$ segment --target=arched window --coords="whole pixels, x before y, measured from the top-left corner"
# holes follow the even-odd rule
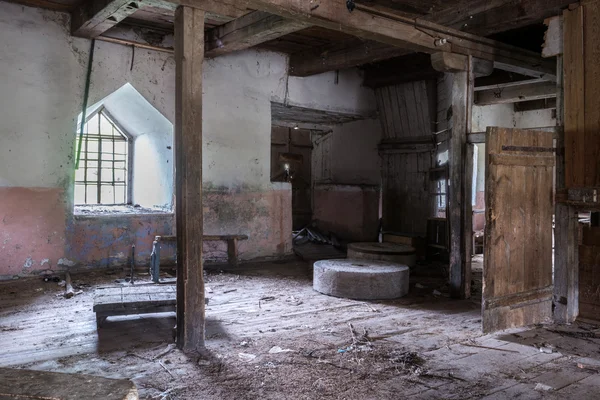
[[[79,166],[75,174],[75,194],[74,199],[76,205],[92,205],[96,204],[111,205],[131,204],[131,154],[132,140],[118,125],[103,106],[96,112],[89,116],[85,124],[82,136],[77,135],[76,149],[79,149],[79,141],[81,140],[81,151],[79,157]]]

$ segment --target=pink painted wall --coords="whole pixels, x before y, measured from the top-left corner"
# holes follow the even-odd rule
[[[40,188],[0,187],[0,276],[25,275],[37,270],[52,269],[56,268],[62,260],[66,243],[65,230],[65,197],[62,189],[54,188]]]
[[[379,191],[376,186],[358,185],[316,184],[314,192],[314,207],[313,218],[318,221],[319,228],[335,233],[341,239],[352,241],[376,241],[379,223]]]

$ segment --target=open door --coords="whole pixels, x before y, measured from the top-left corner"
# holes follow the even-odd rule
[[[490,127],[486,134],[487,166],[486,171],[486,216],[482,311],[483,332],[487,332],[538,323],[552,317],[552,265],[553,167],[555,162],[552,133],[548,132]]]

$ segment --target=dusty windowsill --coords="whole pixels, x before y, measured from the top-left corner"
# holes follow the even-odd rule
[[[87,216],[108,216],[131,215],[150,215],[154,214],[171,215],[174,213],[171,209],[163,208],[147,208],[138,206],[126,205],[76,205],[74,208],[74,217]]]

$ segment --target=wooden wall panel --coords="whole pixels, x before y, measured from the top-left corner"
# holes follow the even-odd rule
[[[600,321],[600,228],[596,227],[584,227],[582,230],[582,243],[579,247],[579,297],[579,315],[584,318]]]
[[[427,150],[382,150],[383,221],[385,230],[400,233],[426,235],[427,218],[434,215],[434,199],[428,173],[435,163],[435,151]],[[435,82],[419,81],[375,89],[382,127],[384,140],[402,139],[432,135],[432,122],[436,119],[435,108],[436,87]]]
[[[600,43],[598,39],[600,35],[600,10],[599,3],[589,3],[564,12],[564,91],[565,127],[565,181],[567,188],[600,186],[600,95]]]

